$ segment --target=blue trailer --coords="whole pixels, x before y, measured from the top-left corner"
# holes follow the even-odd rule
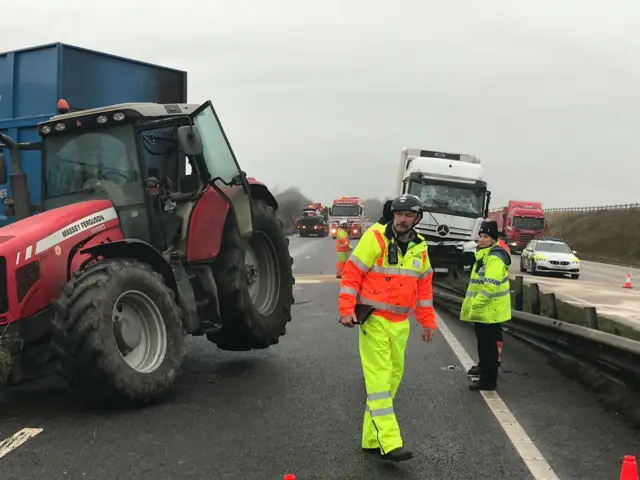
[[[182,103],[187,102],[187,72],[181,71],[60,43],[55,43],[0,54],[0,132],[7,134],[19,142],[39,142],[36,125],[56,114],[58,99],[66,99],[72,110],[94,108],[118,103],[133,102]],[[23,169],[26,174],[32,203],[37,206],[41,203],[42,183],[42,165],[40,151],[25,151],[21,155]],[[14,221],[14,217],[4,215],[0,206],[0,227]],[[0,198],[11,195],[9,183],[0,185]]]

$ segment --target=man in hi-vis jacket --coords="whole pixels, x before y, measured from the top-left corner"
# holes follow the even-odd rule
[[[404,370],[405,351],[410,330],[409,314],[413,313],[422,327],[422,339],[426,342],[431,341],[436,329],[436,318],[433,306],[432,278],[433,274],[428,255],[425,239],[414,230],[422,216],[422,205],[420,199],[413,195],[405,194],[393,200],[391,206],[393,220],[384,225],[377,223],[366,231],[346,264],[341,281],[338,306],[342,325],[352,327],[359,321],[355,314],[356,304],[373,307],[373,312],[359,327],[359,348],[367,395],[362,434],[362,450],[380,454],[384,460],[401,461],[411,459],[414,455],[405,448],[394,410],[393,400],[401,382]]]

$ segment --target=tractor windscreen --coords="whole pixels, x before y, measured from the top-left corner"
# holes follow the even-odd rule
[[[111,200],[116,207],[140,204],[144,203],[144,193],[142,189],[136,142],[136,134],[133,126],[125,124],[92,131],[51,135],[43,139],[43,155],[46,167],[43,203],[45,210],[81,201],[97,198],[105,198]]]

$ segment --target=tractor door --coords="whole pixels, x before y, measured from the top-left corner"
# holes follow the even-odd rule
[[[203,155],[212,183],[223,193],[235,214],[237,227],[241,236],[249,236],[253,233],[251,203],[249,185],[245,175],[241,170],[211,102],[207,101],[195,110],[191,115],[201,137],[203,146]]]

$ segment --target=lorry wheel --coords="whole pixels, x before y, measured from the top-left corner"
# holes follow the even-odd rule
[[[185,333],[182,327],[180,309],[176,304],[174,292],[166,286],[164,279],[147,265],[134,260],[108,259],[78,271],[64,288],[62,296],[53,303],[55,314],[53,324],[52,349],[54,357],[58,360],[58,371],[68,382],[72,390],[88,403],[100,407],[141,406],[162,399],[171,388],[180,370],[185,353],[184,342]]]
[[[208,339],[224,350],[239,351],[267,348],[279,342],[279,337],[286,334],[286,325],[291,319],[291,308],[294,302],[293,289],[295,282],[292,272],[293,260],[289,253],[287,240],[279,229],[273,208],[261,200],[254,200],[253,217],[254,235],[249,239],[244,241],[238,234],[233,221],[233,217],[229,216],[225,225],[219,258],[214,265],[214,273],[220,296],[220,308],[223,328],[218,332],[208,335]]]

